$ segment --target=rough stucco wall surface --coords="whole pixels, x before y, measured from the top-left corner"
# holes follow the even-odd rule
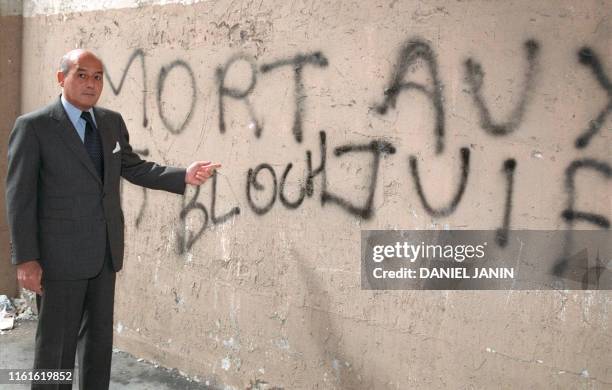
[[[5,185],[7,164],[6,160],[8,137],[13,124],[20,112],[20,94],[21,86],[20,73],[21,67],[22,17],[10,7],[0,6],[0,87],[2,91],[0,95],[0,153],[3,157],[0,162],[0,251],[3,255],[0,264],[0,294],[11,296],[15,296],[17,292],[16,274],[15,269],[11,264],[10,257],[9,235],[5,207]]]
[[[361,291],[360,286],[360,229],[498,229],[503,225],[508,177],[514,178],[509,227],[516,229],[565,229],[570,224],[561,216],[569,198],[564,175],[572,160],[589,158],[610,165],[610,40],[609,1],[559,2],[422,1],[215,1],[69,13],[32,15],[24,21],[23,111],[31,110],[57,97],[53,72],[62,53],[77,46],[92,48],[104,58],[108,78],[101,104],[122,113],[131,132],[131,143],[143,156],[166,164],[185,165],[197,158],[222,162],[221,175],[198,190],[191,187],[183,198],[123,184],[128,239],[125,267],[118,278],[115,326],[116,346],[214,383],[238,389],[258,380],[287,389],[606,388],[612,387],[611,295],[604,291]],[[584,170],[576,180],[576,206],[583,210],[610,218],[610,181],[600,172]],[[432,209],[448,208],[447,216],[436,216],[419,200],[408,160],[418,163],[420,181]],[[463,174],[468,174],[467,188],[456,204],[449,206]],[[597,130],[578,147],[575,142],[592,124]],[[312,192],[306,190],[309,152],[312,159]],[[575,228],[601,229],[585,221],[574,221]],[[374,142],[379,152],[354,150]],[[397,87],[410,81],[423,86],[408,90]],[[320,172],[322,150],[325,154],[325,180]],[[462,167],[462,155],[469,153],[469,166]]]

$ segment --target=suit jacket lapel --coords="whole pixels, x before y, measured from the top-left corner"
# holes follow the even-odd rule
[[[61,138],[78,159],[95,178],[102,184],[101,180],[76,130],[65,112],[60,99],[58,99],[51,112],[52,118],[56,121],[55,124],[54,129]]]
[[[112,136],[108,122],[106,116],[104,112],[94,107],[94,113],[97,124],[97,127],[102,141],[104,161],[104,183],[109,183],[108,176],[111,170],[112,156],[112,151],[115,146],[115,142]]]

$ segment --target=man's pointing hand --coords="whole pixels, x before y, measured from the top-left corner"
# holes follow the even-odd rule
[[[199,185],[203,184],[206,180],[212,176],[215,170],[221,167],[221,163],[212,163],[209,161],[196,161],[189,166],[186,171],[185,182],[192,185]]]

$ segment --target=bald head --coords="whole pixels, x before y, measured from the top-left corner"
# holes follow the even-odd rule
[[[82,49],[75,49],[65,54],[60,61],[60,69],[57,73],[57,79],[59,84],[62,88],[62,94],[70,103],[82,110],[88,110],[96,104],[102,91],[103,83],[103,66],[101,61],[95,54],[90,51]]]
[[[88,50],[83,49],[75,49],[70,51],[63,55],[60,61],[60,71],[66,76],[69,72],[73,64],[78,61],[81,56],[89,56],[97,60],[101,65],[101,60],[92,52]]]

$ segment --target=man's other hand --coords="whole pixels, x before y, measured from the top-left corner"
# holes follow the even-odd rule
[[[196,161],[191,164],[186,170],[185,183],[193,185],[201,185],[209,178],[214,174],[215,170],[221,167],[221,164],[217,163],[212,163],[209,161]]]
[[[42,268],[37,260],[30,260],[17,265],[17,276],[18,282],[21,287],[34,292],[37,294],[42,295],[42,287],[41,283],[42,275]]]

